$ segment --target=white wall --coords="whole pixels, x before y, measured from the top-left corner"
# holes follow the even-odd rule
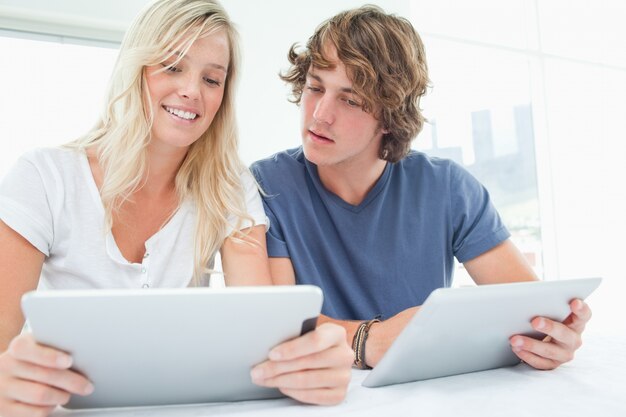
[[[556,258],[560,277],[604,276],[603,284],[590,300],[596,316],[591,325],[595,328],[625,329],[620,300],[626,292],[626,266],[622,259],[626,232],[626,165],[623,160],[626,152],[626,27],[623,23],[626,19],[626,3],[621,0],[605,0],[601,2],[582,0],[552,0],[538,2],[538,11],[542,52],[547,55],[543,69],[545,90],[546,122],[546,150],[550,165]]]

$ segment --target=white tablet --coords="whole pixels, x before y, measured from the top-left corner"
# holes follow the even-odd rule
[[[257,386],[251,382],[250,371],[252,367],[266,359],[270,348],[313,329],[322,306],[322,292],[317,286],[289,286],[131,290],[64,290],[26,293],[22,299],[22,307],[34,336],[39,342],[71,353],[74,360],[73,369],[87,376],[95,386],[94,392],[87,397],[73,396],[66,408],[119,407],[245,400],[280,397],[279,390]]]
[[[569,302],[576,298],[584,299],[599,286],[601,278],[552,281],[541,281],[456,288],[444,288],[433,291],[419,310],[394,342],[378,364],[363,381],[362,386],[374,387],[453,375],[514,365],[520,362],[510,346],[509,338],[517,333],[541,339],[541,334],[532,329],[530,322],[534,317],[541,316],[562,322],[570,313]]]

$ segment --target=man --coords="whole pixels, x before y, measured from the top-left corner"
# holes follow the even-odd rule
[[[271,224],[267,238],[272,274],[276,283],[316,284],[323,289],[325,296],[322,321],[336,322],[344,327],[355,351],[355,364],[363,368],[375,366],[392,342],[433,289],[451,285],[455,257],[462,263],[477,284],[535,280],[536,276],[513,244],[484,187],[459,165],[409,150],[411,142],[425,122],[418,106],[429,82],[423,44],[411,24],[405,19],[386,14],[378,7],[366,6],[339,14],[320,25],[303,51],[297,52],[294,45],[288,54],[292,67],[282,78],[291,84],[295,103],[301,106],[302,147],[280,153],[254,164],[252,170],[264,191],[265,209]],[[512,348],[521,359],[538,369],[552,369],[569,360],[581,343],[580,335],[591,314],[588,306],[578,299],[571,303],[572,313],[563,324],[539,317],[532,321],[533,327],[548,336],[542,341],[516,335],[510,339]]]

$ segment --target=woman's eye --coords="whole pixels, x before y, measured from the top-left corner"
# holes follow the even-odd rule
[[[309,91],[316,92],[320,92],[321,90],[320,88],[311,86],[307,86],[307,88]]]
[[[172,65],[165,64],[161,64],[165,69],[166,72],[179,72],[182,71],[178,68]]]
[[[208,78],[204,78],[205,82],[206,82],[211,85],[217,86],[217,87],[221,86],[221,82],[213,79]]]

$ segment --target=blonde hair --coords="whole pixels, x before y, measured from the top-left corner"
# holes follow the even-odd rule
[[[111,79],[105,109],[99,121],[91,131],[68,146],[84,149],[94,148],[103,171],[103,180],[100,192],[105,212],[106,231],[111,229],[113,214],[136,191],[141,188],[147,171],[147,147],[149,143],[153,117],[150,102],[144,68],[162,63],[180,52],[176,62],[185,55],[195,40],[221,30],[225,32],[229,43],[230,56],[222,103],[207,131],[191,145],[175,179],[175,187],[180,203],[190,198],[195,204],[197,216],[195,234],[194,273],[193,282],[197,284],[213,261],[214,254],[218,251],[227,235],[229,213],[238,219],[233,234],[237,234],[245,218],[253,224],[253,219],[246,214],[244,192],[239,176],[246,169],[238,156],[238,137],[234,103],[235,87],[240,63],[237,33],[224,9],[216,0],[157,0],[146,8],[135,20],[125,35]]]
[[[407,19],[386,13],[378,6],[366,5],[359,8],[348,10],[338,14],[319,25],[303,51],[296,52],[297,45],[292,46],[288,55],[291,66],[286,73],[280,75],[282,79],[291,85],[293,102],[299,104],[306,81],[306,76],[311,66],[323,69],[332,69],[334,64],[326,55],[328,45],[336,49],[338,58],[345,66],[356,94],[363,100],[363,110],[374,113],[388,133],[384,135],[379,151],[379,157],[390,162],[397,162],[408,154],[411,142],[422,129],[425,119],[418,104],[429,84],[428,71],[424,47],[420,37]]]

